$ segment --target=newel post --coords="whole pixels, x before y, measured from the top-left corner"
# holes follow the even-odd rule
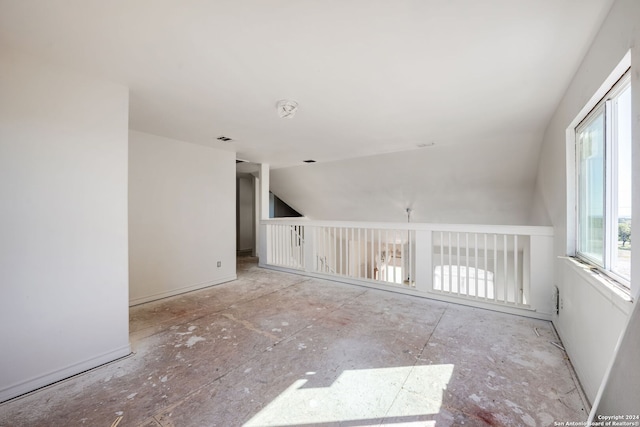
[[[267,263],[268,258],[267,247],[268,242],[267,229],[267,225],[261,222],[260,223],[258,233],[258,258],[259,266],[265,266],[268,262]]]
[[[416,248],[415,261],[416,259],[415,276],[416,290],[423,292],[429,292],[432,288],[433,275],[432,256],[432,230],[416,230]]]
[[[315,254],[315,228],[311,226],[304,225],[304,240],[303,253],[304,263],[303,268],[305,272],[314,272]]]

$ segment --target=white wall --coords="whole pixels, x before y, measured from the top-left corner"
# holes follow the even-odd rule
[[[235,153],[134,131],[129,133],[129,220],[130,304],[137,304],[236,279],[235,212],[236,199],[235,176]],[[216,267],[219,260],[222,267]]]
[[[270,188],[281,199],[306,217],[318,220],[337,220],[407,222],[406,208],[412,208],[411,222],[528,225],[535,181],[538,152],[541,135],[496,135],[496,139],[437,143],[432,147],[326,163],[319,163],[272,170]]]
[[[5,50],[0,52],[0,322],[0,401],[10,398],[126,355],[130,352],[128,332],[127,223],[127,155],[128,90],[121,86],[89,78]]]
[[[616,344],[629,316],[630,303],[621,298],[613,289],[607,287],[594,275],[578,266],[574,261],[561,262],[562,270],[558,280],[560,292],[560,313],[553,320],[589,401],[593,402],[612,358]]]
[[[567,175],[572,176],[571,167],[572,161],[567,154],[566,130],[630,49],[632,70],[633,152],[633,212],[640,213],[640,105],[640,27],[637,22],[640,15],[640,2],[633,0],[618,0],[614,4],[547,127],[540,156],[536,192],[538,204],[533,210],[532,222],[543,222],[547,214],[555,229],[554,251],[557,256],[571,254],[571,234],[573,226],[567,215],[573,212],[571,193],[567,191]],[[613,355],[615,345],[633,305],[612,294],[601,283],[596,290],[589,274],[572,266],[571,261],[564,259],[557,259],[555,271],[555,279],[563,300],[564,308],[554,322],[588,396],[592,402]],[[640,251],[634,250],[632,256],[632,278],[640,278]],[[633,295],[638,296],[639,284],[637,279],[632,279]],[[628,389],[628,385],[620,384],[615,393],[625,394]],[[636,226],[632,239],[638,240],[639,231]]]
[[[638,370],[638,356],[640,349],[640,307],[636,304],[628,323],[616,349],[616,356],[611,362],[606,380],[602,385],[591,414],[592,420],[599,421],[599,415],[615,415],[628,414],[631,409],[635,408],[636,412],[631,414],[638,415],[637,411],[640,406],[640,370]]]

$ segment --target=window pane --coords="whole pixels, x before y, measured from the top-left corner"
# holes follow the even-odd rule
[[[632,168],[631,155],[631,91],[629,86],[615,100],[614,105],[615,111],[614,115],[615,121],[614,125],[617,153],[615,157],[617,161],[617,170],[615,186],[617,198],[617,206],[614,206],[614,212],[617,216],[614,223],[618,238],[613,241],[618,243],[613,245],[612,271],[627,279],[630,279],[631,242],[629,241],[631,228],[631,201],[632,195],[631,184],[632,180],[631,175]]]
[[[578,253],[588,257],[601,266],[605,266],[603,260],[605,222],[604,217],[605,208],[604,195],[605,183],[604,108],[577,129],[578,159],[578,203]]]

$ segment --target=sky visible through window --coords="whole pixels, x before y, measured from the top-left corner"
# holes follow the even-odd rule
[[[617,210],[618,222],[614,225],[618,227],[618,232],[623,227],[631,228],[632,207],[632,192],[631,188],[632,184],[631,131],[631,89],[629,85],[617,98],[617,127],[616,131],[617,137]],[[631,243],[622,239],[620,231],[618,242],[615,248],[612,270],[616,273],[629,280],[630,279]]]
[[[631,218],[631,183],[632,181],[631,172],[631,93],[630,86],[625,91],[621,93],[618,99],[618,218]]]

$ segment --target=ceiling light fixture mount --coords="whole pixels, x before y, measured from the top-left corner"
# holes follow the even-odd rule
[[[280,118],[292,118],[295,114],[298,108],[298,104],[296,101],[288,100],[281,100],[277,102],[277,112]]]

